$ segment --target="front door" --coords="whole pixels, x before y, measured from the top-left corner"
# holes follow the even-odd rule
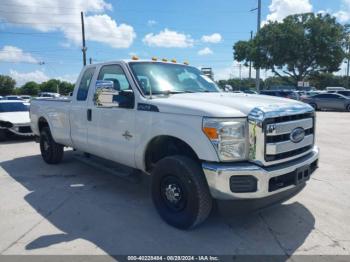
[[[135,163],[134,159],[135,123],[135,111],[134,107],[125,108],[122,103],[117,102],[124,98],[121,96],[115,95],[113,99],[116,103],[115,106],[108,106],[98,105],[93,101],[91,101],[91,121],[89,122],[88,135],[88,142],[90,147],[93,148],[95,154],[104,158],[126,165],[134,167]],[[101,67],[97,80],[112,81],[115,89],[116,93],[131,93],[134,100],[133,90],[122,66],[118,64],[110,64]]]

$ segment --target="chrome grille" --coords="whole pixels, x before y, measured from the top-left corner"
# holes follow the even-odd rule
[[[286,159],[294,158],[303,155],[312,149],[314,142],[314,119],[313,114],[302,114],[300,115],[284,116],[283,118],[279,117],[278,118],[266,119],[266,120],[263,126],[265,135],[265,161],[267,162],[280,161]],[[301,128],[305,131],[305,136],[300,142],[296,143],[292,141],[290,137],[292,132],[297,128]]]

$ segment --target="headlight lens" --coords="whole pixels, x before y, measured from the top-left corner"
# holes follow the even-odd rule
[[[247,151],[248,146],[247,137],[247,121],[245,118],[231,119],[225,119],[203,118],[203,131],[212,143],[221,161],[236,161],[243,160],[247,159]]]

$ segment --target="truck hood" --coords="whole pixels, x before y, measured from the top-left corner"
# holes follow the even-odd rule
[[[30,119],[29,112],[6,112],[4,113],[0,113],[0,121],[4,121],[9,122],[13,124],[30,124]]]
[[[260,95],[241,94],[231,93],[186,93],[184,94],[175,94],[165,98],[153,98],[151,103],[158,107],[160,112],[179,114],[184,114],[213,117],[246,117],[253,109],[258,108],[265,112],[288,111],[288,109],[308,110],[312,111],[312,108],[307,104],[294,100],[270,96]]]

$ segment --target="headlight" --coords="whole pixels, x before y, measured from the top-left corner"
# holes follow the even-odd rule
[[[203,131],[209,139],[213,145],[221,161],[236,161],[243,160],[247,159],[248,145],[247,122],[246,118],[228,119],[203,118]]]

